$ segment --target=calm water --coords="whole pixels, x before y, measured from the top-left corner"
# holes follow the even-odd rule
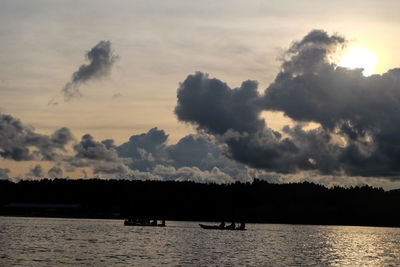
[[[400,229],[392,228],[326,226],[282,225],[271,224],[247,225],[248,231],[220,231],[204,230],[198,227],[198,223],[190,222],[167,222],[167,228],[131,227],[123,226],[123,221],[107,220],[31,218],[0,217],[0,266],[45,266],[74,265],[109,266],[159,266],[163,265],[176,266],[373,266],[400,266]]]

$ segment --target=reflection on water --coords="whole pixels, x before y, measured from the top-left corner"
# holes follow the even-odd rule
[[[247,231],[214,231],[201,229],[196,222],[167,222],[167,227],[133,227],[123,226],[123,221],[102,220],[28,218],[0,217],[0,266],[46,266],[65,265],[120,266],[158,266],[162,265],[181,266],[305,266],[380,266],[397,265],[400,261],[400,229],[394,228],[329,226],[278,225],[267,224],[261,225],[248,224]]]

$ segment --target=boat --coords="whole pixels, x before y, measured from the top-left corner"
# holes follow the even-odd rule
[[[165,222],[164,220],[161,224],[153,223],[140,222],[132,220],[127,219],[124,221],[124,225],[127,226],[146,226],[161,227],[165,227],[166,225],[165,226]]]
[[[204,229],[213,229],[220,230],[224,230],[225,228],[220,227],[216,225],[209,225],[199,224],[200,227]]]
[[[227,227],[221,227],[217,225],[209,225],[199,224],[200,227],[204,229],[208,229],[221,230],[230,230],[243,231],[247,229],[239,227],[235,228],[230,228],[229,226]]]

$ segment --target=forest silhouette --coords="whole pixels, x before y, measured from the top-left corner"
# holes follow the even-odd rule
[[[342,225],[385,226],[400,227],[400,217],[398,209],[400,202],[400,190],[385,191],[381,188],[366,186],[345,188],[341,187],[327,188],[321,185],[307,182],[284,184],[273,184],[256,179],[251,183],[241,183],[223,184],[164,181],[81,179],[77,180],[57,179],[44,179],[32,181],[23,180],[16,183],[6,180],[0,181],[0,215],[13,216],[73,217],[80,218],[113,218],[118,219],[136,217],[173,220],[208,221],[239,221],[263,223]]]

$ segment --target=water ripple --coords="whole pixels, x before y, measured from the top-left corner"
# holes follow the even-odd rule
[[[124,227],[121,221],[107,220],[28,218],[0,217],[0,266],[44,266],[77,265],[106,266],[228,266],[395,266],[399,264],[400,254],[400,229],[394,228],[290,225],[258,224],[248,224],[248,231],[239,232],[231,231],[212,231],[201,229],[196,222],[168,222],[168,227],[162,228],[138,227]]]

